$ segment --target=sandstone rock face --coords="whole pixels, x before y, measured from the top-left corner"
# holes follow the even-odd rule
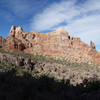
[[[68,33],[64,28],[61,28],[53,32],[47,33],[49,34],[44,33],[34,32],[24,32],[22,28],[23,27],[17,26],[12,26],[10,30],[10,34],[6,39],[6,45],[2,48],[5,50],[10,52],[23,51],[26,53],[35,54],[41,54],[49,57],[53,57],[57,59],[61,59],[63,58],[67,60],[72,62],[76,62],[81,63],[81,62],[86,63],[91,63],[97,60],[94,59],[99,59],[96,61],[100,62],[100,56],[99,58],[98,53],[95,48],[95,44],[91,41],[89,46],[83,42],[82,42],[80,38],[76,37],[71,37]]]
[[[58,35],[62,34],[66,34],[68,37],[68,32],[63,28],[65,27],[63,27],[59,29],[54,32],[54,34],[60,34]]]
[[[90,45],[92,49],[95,49],[95,45],[93,41],[90,41]]]
[[[1,37],[3,36],[0,36],[0,47],[4,46],[4,45],[6,41],[6,40]]]
[[[21,26],[15,27],[17,26],[12,26],[10,30],[10,34],[9,38],[12,38],[13,37],[17,39],[22,43],[17,45],[19,45],[19,49],[23,50],[22,49],[24,48],[20,46],[22,46],[23,43],[24,45],[24,47],[27,48],[31,48],[32,46],[32,44],[29,40],[29,39],[33,39],[34,37],[34,35],[33,34],[29,34],[26,32],[24,32]]]
[[[10,36],[16,37],[16,35],[18,35],[20,33],[23,32],[22,27],[19,26],[17,27],[16,26],[12,26],[10,30]],[[16,34],[17,33],[17,34]]]
[[[24,50],[25,48],[24,44],[19,40],[13,37],[7,37],[6,40],[8,42],[6,42],[4,47],[2,48],[6,51],[13,52],[19,52]]]

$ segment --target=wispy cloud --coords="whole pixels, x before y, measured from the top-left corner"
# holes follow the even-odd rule
[[[33,23],[32,21],[31,26],[35,28],[37,30],[41,30],[39,31],[46,30],[47,30],[61,23],[67,21],[65,20],[70,21],[68,20],[72,19],[73,15],[74,17],[77,12],[77,14],[80,12],[73,8],[73,7],[75,3],[75,0],[70,1],[72,2],[68,1],[67,2],[65,1],[59,3],[55,3],[46,8],[43,12],[38,14],[33,18]]]
[[[54,3],[50,5],[50,6],[45,9],[44,10],[43,12],[39,13],[34,17],[33,18],[30,27],[31,25],[31,31],[33,30],[46,31],[51,30],[51,31],[63,26],[67,29],[69,33],[73,35],[80,36],[82,40],[86,42],[87,43],[89,43],[90,40],[92,40],[94,41],[96,45],[100,45],[100,36],[99,38],[100,32],[100,19],[99,21],[100,15],[100,0],[87,0],[83,3],[77,3],[80,1],[76,0],[62,0],[62,1],[58,3]]]
[[[0,6],[6,10],[7,10],[15,15],[15,16],[25,18],[30,16],[31,15],[32,15],[39,10],[46,4],[48,0],[44,0],[44,2],[41,1],[43,0],[1,0],[0,2]]]

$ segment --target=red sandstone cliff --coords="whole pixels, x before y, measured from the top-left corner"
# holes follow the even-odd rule
[[[10,30],[10,32],[9,36],[5,39],[4,40],[1,36],[0,39],[0,45],[5,51],[14,52],[19,52],[24,51],[26,53],[37,54],[41,54],[47,56],[58,58],[63,58],[68,60],[70,61],[77,62],[81,63],[80,62],[88,63],[95,62],[100,63],[100,53],[96,51],[95,46],[95,44],[91,41],[89,46],[80,40],[80,38],[74,37],[69,36],[68,32],[63,28],[61,28],[57,30],[54,32],[48,33],[48,34],[36,32],[24,32],[22,28],[23,27],[17,26],[12,26]]]

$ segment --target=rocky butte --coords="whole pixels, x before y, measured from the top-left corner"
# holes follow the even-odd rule
[[[88,64],[95,63],[100,63],[100,53],[98,52],[97,51],[95,45],[92,41],[90,41],[90,45],[89,47],[86,43],[82,42],[80,38],[76,37],[71,37],[68,33],[64,28],[61,28],[53,32],[47,33],[49,34],[37,32],[24,32],[22,28],[23,27],[17,26],[12,26],[10,30],[10,32],[9,36],[4,39],[1,36],[0,39],[0,47],[4,50],[10,52],[23,52],[31,54],[41,54],[48,57],[52,57],[58,59],[65,59],[72,62],[85,63],[90,63]]]

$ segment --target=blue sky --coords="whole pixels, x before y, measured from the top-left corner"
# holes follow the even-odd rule
[[[48,32],[53,31],[59,28],[60,27],[65,27],[65,28],[69,33],[71,35],[80,37],[83,42],[90,44],[88,43],[92,40],[95,43],[98,50],[100,51],[100,0],[0,0],[0,35],[2,35],[4,37],[8,36],[10,28],[13,25],[22,26],[24,30],[28,32],[31,31]]]

